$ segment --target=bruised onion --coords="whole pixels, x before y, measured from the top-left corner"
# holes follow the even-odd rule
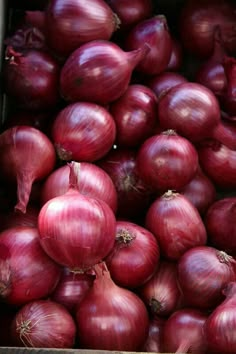
[[[60,79],[60,91],[65,100],[70,102],[83,101],[95,102],[104,105],[109,103],[119,98],[126,90],[129,84],[134,69],[140,61],[146,54],[149,50],[148,45],[142,43],[139,48],[128,52],[123,51],[120,47],[111,41],[101,40],[94,40],[82,45],[71,54],[66,61],[62,69]]]

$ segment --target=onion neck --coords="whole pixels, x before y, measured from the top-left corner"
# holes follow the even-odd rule
[[[188,353],[190,348],[190,344],[188,340],[186,339],[187,340],[183,340],[183,341],[179,346],[175,352],[176,353]]]
[[[141,47],[137,49],[127,52],[126,51],[127,60],[129,63],[131,70],[132,70],[143,60],[150,50],[150,46],[146,43],[143,43],[145,44]]]
[[[26,213],[26,211],[29,200],[34,179],[33,174],[28,171],[17,172],[17,196],[18,200],[16,205],[15,206],[15,211],[19,210],[20,212],[25,213]]]
[[[234,263],[236,263],[236,262],[233,257],[227,254],[226,252],[222,251],[217,251],[217,257],[220,263],[224,263],[228,265]]]
[[[163,194],[162,197],[163,199],[168,200],[175,198],[177,195],[178,197],[178,193],[171,190],[169,190]]]
[[[68,163],[70,169],[69,178],[69,189],[75,190],[79,190],[80,171],[81,166],[79,162],[71,161],[73,162]]]
[[[227,126],[227,124],[225,123],[220,122],[215,128],[213,131],[212,136],[212,137],[227,147],[232,150],[236,150],[236,127],[231,125]]]

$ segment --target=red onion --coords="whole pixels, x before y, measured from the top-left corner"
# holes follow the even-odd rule
[[[214,141],[209,142],[198,148],[198,153],[200,164],[204,172],[218,188],[229,190],[236,188],[236,151],[231,150],[224,145]]]
[[[195,77],[195,81],[205,86],[211,90],[216,96],[221,96],[226,88],[226,76],[224,71],[223,62],[225,54],[225,50],[224,50],[220,31],[218,26],[215,31],[214,38],[214,50],[212,55],[206,60],[201,64],[196,73]]]
[[[201,354],[206,353],[207,345],[204,331],[205,325],[207,318],[207,314],[195,309],[185,308],[179,310],[175,312],[169,317],[165,323],[163,330],[163,344],[165,352],[182,353],[192,353]]]
[[[232,132],[223,125],[221,121],[221,114],[218,100],[211,90],[200,84],[196,83],[187,82],[174,87],[163,96],[159,102],[158,109],[158,116],[161,128],[163,129],[174,129],[179,134],[187,138],[192,142],[196,143],[208,138],[213,138],[225,144],[232,149],[236,149],[236,140]]]
[[[21,226],[37,228],[38,216],[39,211],[38,207],[32,205],[28,205],[26,213],[22,213],[21,211],[15,210],[11,210],[7,213],[4,214],[3,219],[1,223],[1,230],[9,229],[10,227],[14,227]]]
[[[223,62],[224,72],[226,76],[226,84],[225,91],[220,98],[224,109],[230,116],[232,116],[236,115],[236,96],[235,92],[236,80],[236,59],[231,57],[225,57]]]
[[[188,198],[191,203],[196,207],[201,215],[204,215],[213,202],[215,201],[216,197],[216,189],[214,185],[210,179],[205,175],[199,167],[197,172],[191,181],[182,189],[181,190],[181,194]]]
[[[82,195],[79,191],[79,163],[73,162],[70,165],[70,176],[69,189],[64,195],[56,197],[48,201],[40,210],[38,221],[38,226],[41,245],[47,254],[58,263],[74,270],[83,270],[94,265],[106,257],[113,247],[115,240],[115,234],[116,222],[114,214],[108,205],[101,200]]]
[[[172,49],[170,59],[166,69],[168,71],[179,71],[181,68],[183,60],[183,53],[182,46],[179,40],[172,38]]]
[[[92,286],[94,278],[92,275],[84,273],[78,273],[70,271],[68,268],[64,268],[59,281],[55,289],[50,296],[51,300],[60,304],[67,308],[70,313],[75,314],[76,309],[86,295],[88,291]]]
[[[93,286],[88,292],[78,308],[76,315],[78,329],[79,343],[82,348],[101,350],[138,351],[143,345],[147,337],[149,323],[148,314],[144,304],[140,298],[134,293],[129,290],[117,286],[112,280],[108,271],[102,269],[102,265],[98,265],[96,268],[97,277],[94,281]]]
[[[213,309],[223,300],[222,290],[228,282],[236,280],[235,267],[235,259],[224,252],[209,246],[200,246],[198,247],[194,247],[185,252],[179,260],[178,265],[178,279],[183,294],[184,300],[189,306],[201,309]]]
[[[66,2],[63,0],[51,0],[46,10],[46,26],[47,40],[50,47],[60,56],[66,57],[83,44],[95,40],[109,40],[119,24],[119,20],[112,11],[110,7],[102,0],[86,0],[86,4],[83,0],[67,0]]]
[[[72,317],[66,309],[61,305],[51,301],[45,300],[39,300],[27,303],[26,305],[19,309],[13,321],[11,331],[15,346],[20,346],[38,348],[73,348],[75,340],[76,330],[76,326]]]
[[[179,289],[177,278],[177,270],[176,263],[169,262],[164,260],[163,259],[160,263],[158,268],[155,273],[143,286],[138,289],[138,293],[150,310],[153,315],[158,316],[163,316],[167,317],[177,310],[179,306],[181,297],[181,293]]]
[[[212,55],[214,48],[214,29],[218,26],[221,32],[223,44],[225,48],[228,52],[235,53],[236,49],[236,37],[235,20],[236,22],[235,5],[233,2],[226,0],[191,0],[186,2],[181,11],[181,15],[179,19],[180,34],[182,43],[186,49],[198,57],[209,57]]]
[[[123,95],[109,106],[109,110],[115,120],[116,126],[116,141],[119,147],[126,147],[131,148],[139,146],[145,139],[152,135],[154,129],[157,124],[157,101],[155,95],[151,89],[141,84],[134,84],[129,86]]]
[[[162,339],[163,329],[165,324],[165,320],[156,316],[152,318],[151,318],[149,322],[149,332],[148,337],[143,347],[142,348],[142,352],[147,352],[152,353],[150,352],[156,353],[160,353],[163,351],[162,348]]]
[[[68,105],[58,113],[54,121],[52,127],[52,139],[56,148],[57,153],[60,159],[68,161],[72,160],[79,161],[93,162],[107,154],[110,149],[111,149],[115,139],[116,129],[115,123],[111,115],[104,107],[88,102],[79,102]]]
[[[178,260],[185,252],[191,248],[202,245],[205,245],[207,236],[204,224],[197,210],[185,196],[171,191],[169,191],[155,200],[147,211],[146,218],[146,226],[156,237],[161,249],[161,254],[169,260]]]
[[[235,353],[236,349],[235,331],[236,321],[235,313],[236,301],[235,297],[236,287],[236,282],[232,282],[227,285],[223,291],[224,296],[225,294],[225,299],[220,305],[215,308],[206,321],[205,330],[207,342],[211,353],[221,352],[222,353]]]
[[[98,161],[98,165],[108,173],[112,180],[116,188],[118,200],[118,204],[117,215],[122,218],[139,218],[150,204],[151,203],[152,193],[149,187],[142,180],[137,170],[136,156],[136,151],[129,149],[114,149],[109,152],[102,160]]]
[[[146,55],[137,65],[136,70],[141,72],[147,75],[151,75],[158,74],[164,71],[167,67],[171,56],[172,46],[172,42],[168,26],[166,19],[164,15],[156,15],[152,17],[140,22],[135,26],[131,30],[126,38],[125,43],[126,50],[133,50],[137,49],[143,45],[143,43],[147,43],[150,47],[150,51]]]
[[[153,5],[151,0],[133,0],[132,3],[126,0],[106,0],[106,1],[112,9],[118,16],[120,20],[119,31],[129,30],[132,27],[143,20],[147,18],[151,17],[153,9]]]
[[[235,224],[236,202],[236,197],[226,197],[221,199],[214,202],[209,208],[205,217],[205,224],[209,239],[210,243],[215,247],[224,251],[231,255],[236,255],[236,228]]]
[[[179,135],[172,130],[168,130],[158,135],[155,135],[147,139],[141,146],[138,151],[137,160],[137,167],[140,175],[146,184],[151,186],[156,191],[164,192],[169,189],[178,190],[186,185],[194,176],[198,167],[198,157],[196,149],[190,142],[190,141]]]
[[[45,32],[45,11],[38,11],[40,10],[32,11],[26,10],[25,13],[24,18],[24,22],[29,25],[35,27],[39,29],[43,32]]]
[[[109,175],[101,168],[94,164],[83,162],[81,161],[79,171],[79,192],[84,195],[100,199],[107,203],[114,212],[116,212],[117,206],[117,193],[114,185]],[[41,194],[41,205],[45,204],[48,201],[53,198],[64,194],[68,191],[69,185],[69,179],[70,169],[68,165],[57,168],[47,177],[42,187]]]
[[[0,136],[0,152],[1,174],[7,179],[17,181],[17,195],[18,201],[15,208],[25,213],[27,206],[29,199],[33,181],[41,180],[51,173],[55,164],[55,151],[53,145],[46,135],[37,129],[27,126],[15,126],[4,131]]]
[[[25,50],[33,49],[40,50],[47,50],[46,42],[44,34],[39,28],[32,26],[23,25],[17,29],[14,33],[9,36],[4,40],[4,44],[13,48],[18,51]]]
[[[118,220],[116,226],[116,241],[112,250],[106,259],[105,259],[107,266],[112,278],[117,285],[128,288],[136,288],[142,285],[150,279],[155,272],[159,263],[160,253],[158,244],[154,235],[150,232],[137,224],[127,221]]]
[[[66,61],[61,72],[60,82],[61,94],[68,101],[84,101],[95,102],[99,104],[107,104],[119,98],[127,89],[134,69],[138,63],[146,54],[149,50],[148,46],[142,43],[140,48],[125,53],[118,45],[109,41],[95,40],[83,45],[73,52]]]
[[[36,300],[48,296],[54,289],[58,282],[61,270],[59,266],[50,258],[46,255],[40,246],[38,232],[36,228],[20,226],[16,227],[13,227],[0,233],[0,298],[6,302],[18,306],[26,303],[32,300]]]
[[[54,108],[59,103],[59,94],[58,90],[59,80],[59,65],[51,55],[44,51],[32,49],[15,51],[10,47],[7,46],[3,76],[4,74],[4,89],[7,95],[16,101],[20,108],[37,111],[42,110],[46,110]]]
[[[152,89],[157,97],[158,101],[164,95],[172,88],[180,84],[188,82],[187,81],[187,80],[184,76],[180,74],[175,72],[166,71],[162,73],[161,74],[152,76],[149,80],[148,82],[148,86]]]

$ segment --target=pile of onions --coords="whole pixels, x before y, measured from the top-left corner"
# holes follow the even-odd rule
[[[47,297],[55,288],[59,280],[61,271],[61,267],[45,254],[40,245],[38,231],[36,228],[21,226],[20,226],[7,229],[0,234],[0,298],[7,303],[18,306],[28,303],[29,301],[36,300]]]
[[[79,191],[79,163],[71,162],[70,165],[69,189],[65,194],[51,199],[41,208],[38,219],[39,238],[41,246],[50,257],[58,263],[74,270],[84,270],[93,266],[107,256],[114,245],[115,237],[116,220],[113,212],[110,208],[104,201],[87,196],[82,195]]]
[[[88,292],[78,307],[76,314],[76,320],[78,327],[79,344],[83,348],[99,350],[137,351],[144,345],[148,334],[149,322],[148,314],[145,306],[141,299],[132,291],[120,287],[115,284],[103,264],[99,264],[95,267],[96,277],[92,287]]]
[[[19,310],[14,318],[12,323],[11,334],[15,346],[21,346],[37,348],[72,348],[74,344],[76,335],[76,326],[74,320],[67,310],[61,304],[46,300],[35,301],[29,302],[21,308]]]
[[[113,280],[114,280],[116,284],[126,288],[136,288],[147,282],[155,272],[158,266],[160,256],[159,247],[155,237],[152,233],[139,225],[128,221],[117,221],[116,226],[116,242],[111,252],[105,260],[109,271]]]

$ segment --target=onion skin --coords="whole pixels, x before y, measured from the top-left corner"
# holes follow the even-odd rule
[[[195,247],[189,250],[179,259],[178,266],[178,276],[179,284],[183,294],[184,300],[188,305],[195,308],[212,310],[224,299],[222,291],[229,281],[236,281],[235,266],[235,259],[224,252],[208,246],[201,246],[199,247]]]
[[[236,253],[236,229],[235,224],[236,202],[236,197],[230,197],[226,198],[223,198],[214,202],[209,208],[205,217],[205,224],[208,235],[209,240],[211,244],[215,247],[224,251],[229,254],[234,256]]]
[[[139,48],[133,51],[125,52],[117,45],[109,41],[95,40],[83,45],[74,51],[67,59],[61,70],[60,81],[60,91],[62,96],[66,101],[73,102],[82,101],[95,102],[102,105],[105,105],[119,98],[126,90],[130,82],[133,71],[136,66],[149,50],[149,46],[144,44]]]
[[[54,290],[60,277],[61,269],[55,262],[46,255],[40,245],[39,240],[38,232],[36,228],[20,226],[14,227],[1,232],[0,243],[0,297],[3,301],[13,305],[20,306],[29,302],[30,301],[46,297]]]
[[[100,199],[107,203],[114,212],[115,213],[117,209],[117,193],[114,184],[109,176],[103,169],[98,166],[94,164],[85,162],[81,162],[79,172],[79,191],[81,194]],[[47,178],[43,183],[40,197],[41,205],[43,205],[48,201],[53,198],[64,194],[68,191],[69,187],[69,179],[70,169],[68,165],[66,165],[58,168],[53,171]]]
[[[197,210],[188,199],[179,193],[176,193],[169,191],[159,197],[152,203],[147,212],[146,215],[145,225],[156,237],[161,250],[162,255],[169,260],[178,260],[188,249],[205,244],[207,239],[206,230],[202,220]]]
[[[93,286],[81,303],[76,314],[76,320],[78,328],[79,341],[80,346],[88,349],[103,350],[138,351],[144,343],[147,337],[149,323],[148,314],[144,304],[140,298],[134,293],[129,290],[117,286],[109,276],[109,272],[101,270],[102,274],[98,274],[94,281]]]
[[[0,157],[2,176],[10,181],[17,182],[17,195],[18,201],[15,208],[25,213],[28,204],[32,186],[32,183],[36,181],[41,180],[51,173],[55,165],[56,157],[55,150],[52,143],[46,135],[37,129],[27,126],[15,126],[4,131],[0,136]]]
[[[72,317],[66,309],[61,305],[48,300],[37,300],[39,301],[29,302],[18,311],[12,323],[11,332],[12,336],[14,339],[15,346],[39,348],[73,348],[75,340],[76,330],[76,326]]]
[[[106,257],[105,261],[112,278],[117,285],[130,289],[139,287],[145,283],[151,278],[158,266],[160,255],[159,247],[155,237],[152,233],[137,224],[127,221],[118,220],[116,224],[116,241],[114,246],[108,257]]]
[[[174,190],[178,190],[184,187],[194,176],[197,171],[198,165],[198,155],[195,148],[190,141],[179,135],[172,130],[168,130],[156,135],[155,135],[145,140],[138,150],[137,159],[137,168],[140,175],[144,182],[156,191],[163,193],[170,189]]]
[[[143,85],[138,84],[129,85],[124,94],[117,100],[110,104],[109,110],[115,121],[116,125],[116,142],[119,147],[133,148],[137,147],[147,138],[152,135],[154,129],[157,124],[157,101],[155,95],[151,89]]]
[[[62,0],[51,0],[46,10],[45,26],[48,44],[59,56],[66,57],[83,44],[95,40],[109,40],[116,29],[118,19],[114,14],[109,6],[102,0],[87,0],[86,4],[80,0],[69,0],[65,2]]]
[[[114,143],[116,134],[116,127],[113,118],[110,114],[104,107],[88,102],[78,102],[73,104],[68,105],[58,113],[52,125],[52,140],[55,146],[58,155],[61,160],[70,161],[72,160],[80,162],[84,161],[89,162],[93,162],[101,158],[108,153]]]
[[[157,316],[150,318],[149,325],[149,334],[147,339],[142,349],[142,352],[147,352],[160,353],[163,351],[162,348],[162,341],[163,329],[165,324],[165,320],[160,317]]]

